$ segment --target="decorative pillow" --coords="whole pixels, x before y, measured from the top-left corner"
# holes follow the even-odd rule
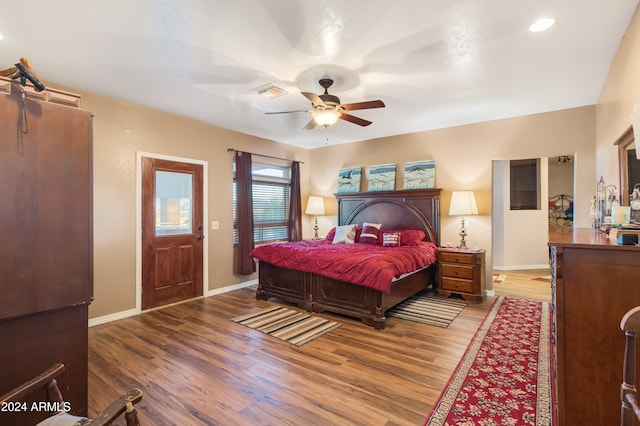
[[[327,234],[325,238],[326,240],[331,241],[335,238],[336,228],[337,227],[333,227]],[[362,228],[357,228],[356,231],[356,235],[355,240],[358,241],[362,232]]]
[[[425,237],[425,232],[421,230],[401,230],[401,235],[402,245],[418,245],[420,241],[423,241]]]
[[[325,239],[329,241],[333,241],[334,237],[335,237],[336,229],[334,226],[327,234],[325,238]]]
[[[423,241],[426,235],[424,231],[420,230],[386,230],[383,232],[389,232],[389,233],[393,232],[401,234],[401,245],[418,245],[420,241]],[[379,244],[383,244],[382,233],[379,235],[378,242]]]
[[[385,247],[399,247],[401,244],[401,233],[399,232],[383,232],[382,237],[383,235],[383,239],[382,246]]]
[[[356,232],[357,224],[353,224],[351,225],[345,225],[336,227],[335,235],[333,239],[333,244],[351,244],[355,243]]]
[[[365,243],[374,244],[378,244],[378,238],[380,229],[382,225],[381,224],[377,224],[364,222],[361,235],[359,237],[358,242]]]

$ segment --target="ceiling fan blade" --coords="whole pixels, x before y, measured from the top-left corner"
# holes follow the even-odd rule
[[[288,111],[270,112],[265,112],[265,114],[285,114],[289,113],[306,112],[311,112],[307,110],[290,110],[292,111]]]
[[[312,118],[303,129],[304,130],[311,130],[315,128],[316,127],[316,123]]]
[[[353,123],[362,126],[367,126],[371,124],[372,124],[372,122],[349,114],[343,113],[342,113],[339,118]]]
[[[320,98],[317,94],[308,92],[300,92],[314,105],[325,105],[324,101]]]
[[[340,106],[346,111],[357,110],[377,108],[381,108],[386,106],[382,100],[376,100],[372,101],[368,101],[346,104]]]

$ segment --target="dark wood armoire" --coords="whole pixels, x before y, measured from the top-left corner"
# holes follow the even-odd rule
[[[71,404],[71,414],[87,415],[88,309],[93,296],[92,185],[92,115],[78,107],[80,98],[68,93],[48,89],[38,93],[28,86],[25,90],[16,80],[0,79],[0,395],[57,362],[65,363],[66,371],[58,380],[63,397]],[[34,424],[48,413],[29,409],[25,413],[0,413],[0,424]],[[32,396],[35,401],[45,401],[44,394]]]

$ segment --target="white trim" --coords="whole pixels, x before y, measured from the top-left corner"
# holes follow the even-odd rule
[[[142,290],[142,222],[142,158],[151,158],[179,162],[202,165],[203,167],[203,185],[202,189],[203,193],[203,233],[204,237],[203,252],[203,294],[208,292],[209,275],[208,271],[209,267],[208,262],[208,223],[208,161],[151,153],[137,150],[136,155],[136,306],[135,311],[139,314],[142,310],[141,306]]]
[[[114,321],[141,314],[140,310],[134,309],[127,310],[90,319],[89,320],[89,327],[90,327]],[[207,291],[205,297],[209,297],[241,289],[253,285],[258,284],[258,278],[240,283],[227,286],[213,290]],[[156,308],[161,309],[172,305],[167,305]]]
[[[110,314],[99,317],[93,318],[88,320],[88,326],[91,327],[118,320],[137,315],[139,312],[135,309],[131,309],[129,310],[123,311]]]
[[[239,289],[241,289],[249,286],[258,284],[258,279],[255,279],[228,286],[221,288],[214,289],[207,292],[206,297],[214,296]]]
[[[523,270],[544,269],[548,269],[550,268],[550,264],[546,263],[548,264],[529,265],[525,265],[505,266],[495,266],[494,265],[493,270],[500,270],[504,271],[515,270]]]
[[[495,291],[493,290],[484,290],[486,291],[486,295],[487,297],[491,297],[495,296]]]

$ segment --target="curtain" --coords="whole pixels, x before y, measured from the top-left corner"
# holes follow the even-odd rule
[[[302,212],[301,205],[300,182],[300,163],[297,161],[293,161],[291,167],[291,176],[290,201],[288,223],[288,237],[289,241],[298,241],[302,240]]]
[[[249,255],[254,247],[253,226],[252,173],[252,163],[251,154],[243,152],[236,152],[235,156],[236,170],[236,180],[237,202],[236,210],[237,216],[238,244],[234,253],[234,273],[237,275],[248,275],[256,272],[256,266],[254,260]]]

